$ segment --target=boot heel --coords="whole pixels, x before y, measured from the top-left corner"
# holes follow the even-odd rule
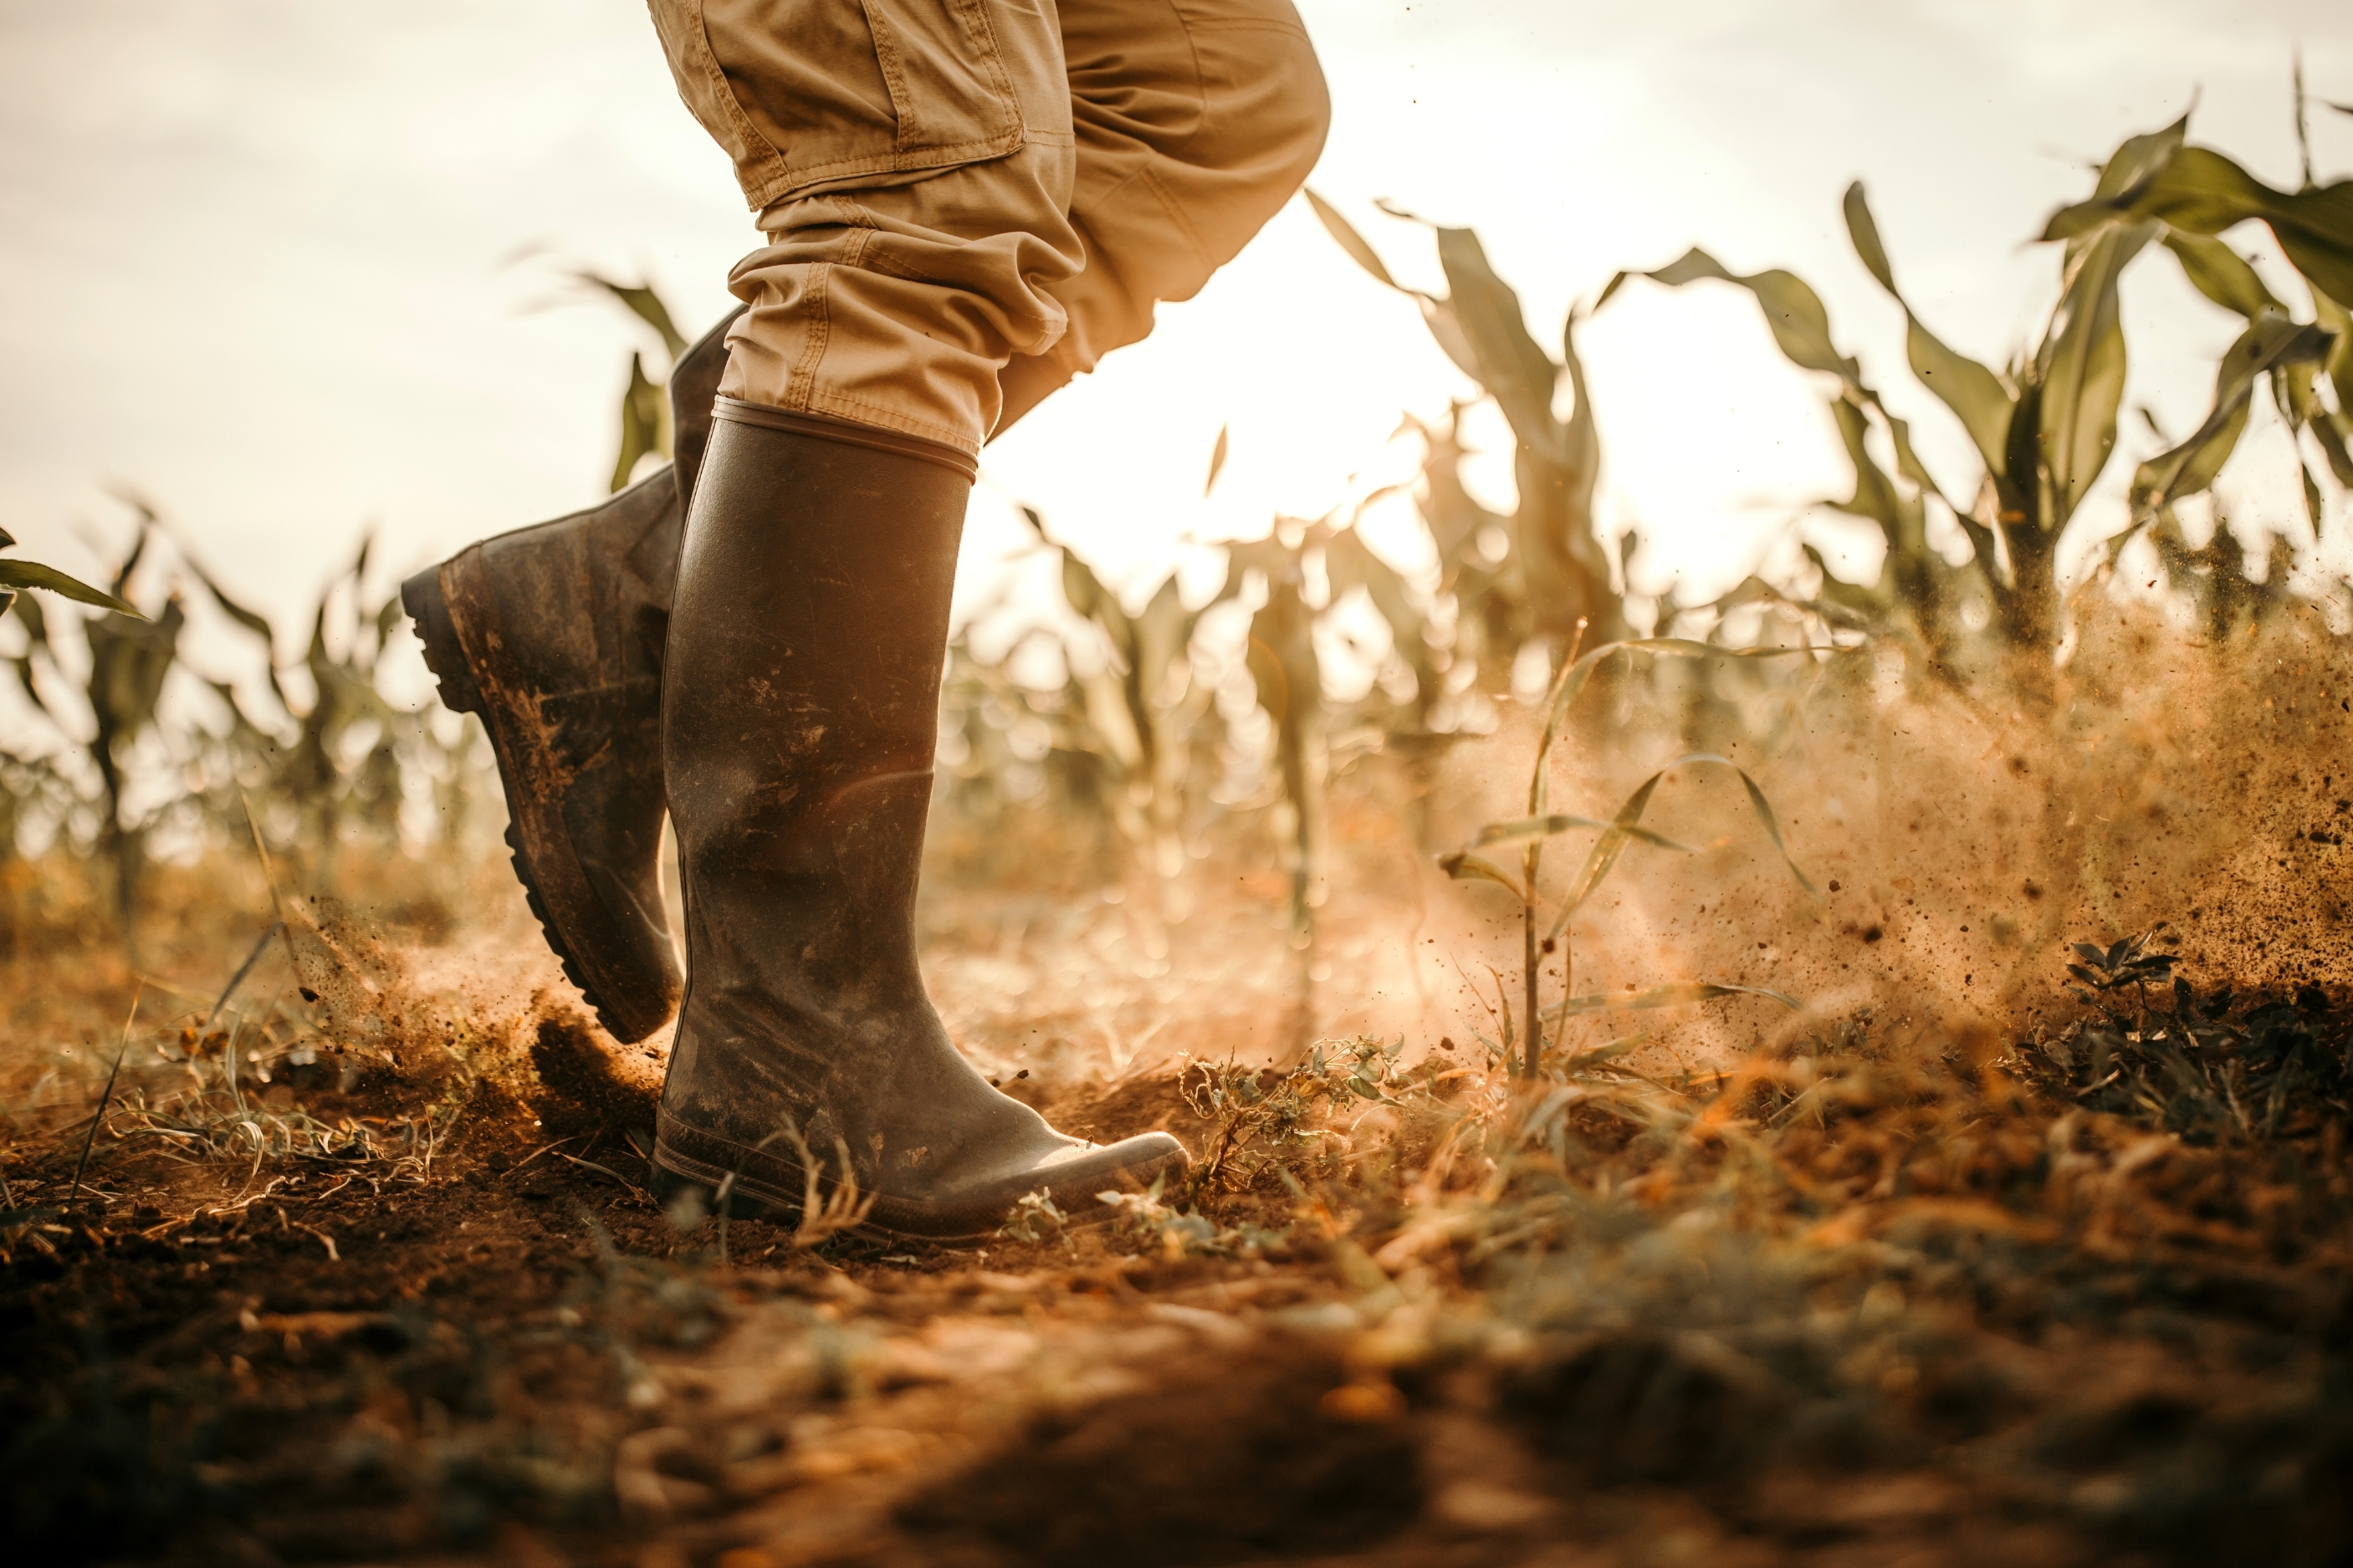
[[[415,574],[403,584],[400,601],[415,626],[428,669],[438,679],[442,704],[454,712],[482,713],[485,703],[458,637],[440,580],[439,565]]]

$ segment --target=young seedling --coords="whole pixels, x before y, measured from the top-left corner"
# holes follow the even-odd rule
[[[1564,994],[1558,1012],[1563,1028],[1571,1015],[1603,1008],[1660,1006],[1735,994],[1763,994],[1796,1008],[1790,998],[1759,988],[1701,983],[1667,985],[1620,998],[1574,996],[1570,917],[1599,889],[1631,841],[1684,853],[1691,847],[1639,825],[1653,792],[1666,774],[1680,767],[1704,763],[1730,767],[1740,778],[1760,824],[1801,887],[1810,895],[1815,889],[1791,858],[1772,809],[1757,781],[1725,756],[1703,752],[1682,755],[1646,779],[1608,820],[1549,810],[1549,760],[1568,710],[1603,659],[1622,652],[1690,658],[1759,658],[1833,650],[1805,647],[1736,649],[1681,638],[1651,637],[1606,643],[1567,662],[1546,699],[1546,716],[1531,772],[1527,816],[1483,825],[1464,849],[1440,857],[1440,864],[1453,879],[1489,881],[1511,891],[1522,907],[1524,941],[1524,1054],[1520,1076],[1534,1079],[1540,1069],[1544,1045],[1539,994],[1539,954],[1561,951]],[[1538,880],[1545,842],[1556,835],[1588,828],[1601,833],[1562,898],[1548,932],[1537,935],[1541,904]],[[1493,844],[1524,843],[1518,876],[1472,853]]]

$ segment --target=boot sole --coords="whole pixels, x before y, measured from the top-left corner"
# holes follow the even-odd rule
[[[1008,1201],[1001,1210],[988,1205],[944,1209],[881,1196],[872,1202],[866,1220],[844,1233],[870,1240],[913,1240],[948,1244],[985,1239],[998,1233],[1019,1201]],[[681,1152],[669,1142],[667,1132],[658,1137],[651,1163],[651,1193],[666,1209],[689,1190],[700,1191],[706,1214],[718,1213],[718,1191],[732,1173],[711,1163]],[[800,1194],[788,1194],[738,1171],[730,1188],[727,1206],[730,1218],[788,1225],[798,1224],[802,1207]],[[1191,1162],[1179,1146],[1164,1157],[1103,1173],[1085,1184],[1144,1191],[1156,1176],[1182,1174]],[[1115,1211],[1093,1201],[1091,1192],[1069,1195],[1067,1227],[1086,1228],[1115,1219]]]
[[[532,745],[529,704],[511,695],[523,689],[501,656],[496,607],[476,548],[406,580],[400,598],[419,636],[427,668],[436,677],[444,707],[480,718],[493,747],[510,819],[504,837],[511,851],[511,865],[550,949],[609,1036],[625,1044],[639,1041],[670,1021],[668,1009],[656,1014],[630,1004],[627,988],[603,970],[593,955],[617,942],[579,863],[558,805],[564,774],[543,744]]]

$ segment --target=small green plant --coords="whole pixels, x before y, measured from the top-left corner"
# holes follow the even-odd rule
[[[1764,658],[1825,651],[1810,648],[1734,649],[1680,638],[1643,638],[1609,642],[1565,663],[1546,701],[1546,722],[1535,751],[1525,817],[1485,824],[1464,849],[1440,857],[1440,865],[1454,879],[1489,882],[1510,890],[1521,906],[1524,932],[1522,1077],[1535,1079],[1542,1069],[1545,1012],[1540,1006],[1540,956],[1560,952],[1564,998],[1553,1014],[1562,1019],[1607,1007],[1659,1006],[1736,994],[1762,994],[1796,1006],[1776,992],[1703,983],[1670,985],[1620,998],[1573,995],[1573,944],[1569,921],[1614,869],[1628,845],[1637,841],[1683,853],[1690,847],[1639,825],[1653,793],[1666,774],[1682,766],[1709,764],[1732,768],[1741,780],[1757,820],[1799,884],[1810,895],[1814,889],[1789,854],[1770,804],[1753,776],[1725,757],[1712,753],[1687,753],[1651,774],[1607,820],[1549,810],[1550,763],[1568,711],[1602,661],[1623,652],[1688,658]],[[1560,896],[1553,925],[1540,939],[1540,873],[1545,842],[1556,835],[1584,829],[1600,834],[1568,888]],[[1506,842],[1524,844],[1517,877],[1473,851]],[[1512,1047],[1507,1000],[1502,1015],[1506,1056]]]

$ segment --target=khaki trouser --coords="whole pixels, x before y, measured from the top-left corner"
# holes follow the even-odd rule
[[[1290,0],[649,0],[683,100],[728,153],[767,243],[736,265],[730,289],[750,307],[732,331],[723,395],[924,437],[969,451],[1111,350],[1147,335],[1156,301],[1189,299],[1294,192],[1321,151],[1330,112],[1322,74]]]

